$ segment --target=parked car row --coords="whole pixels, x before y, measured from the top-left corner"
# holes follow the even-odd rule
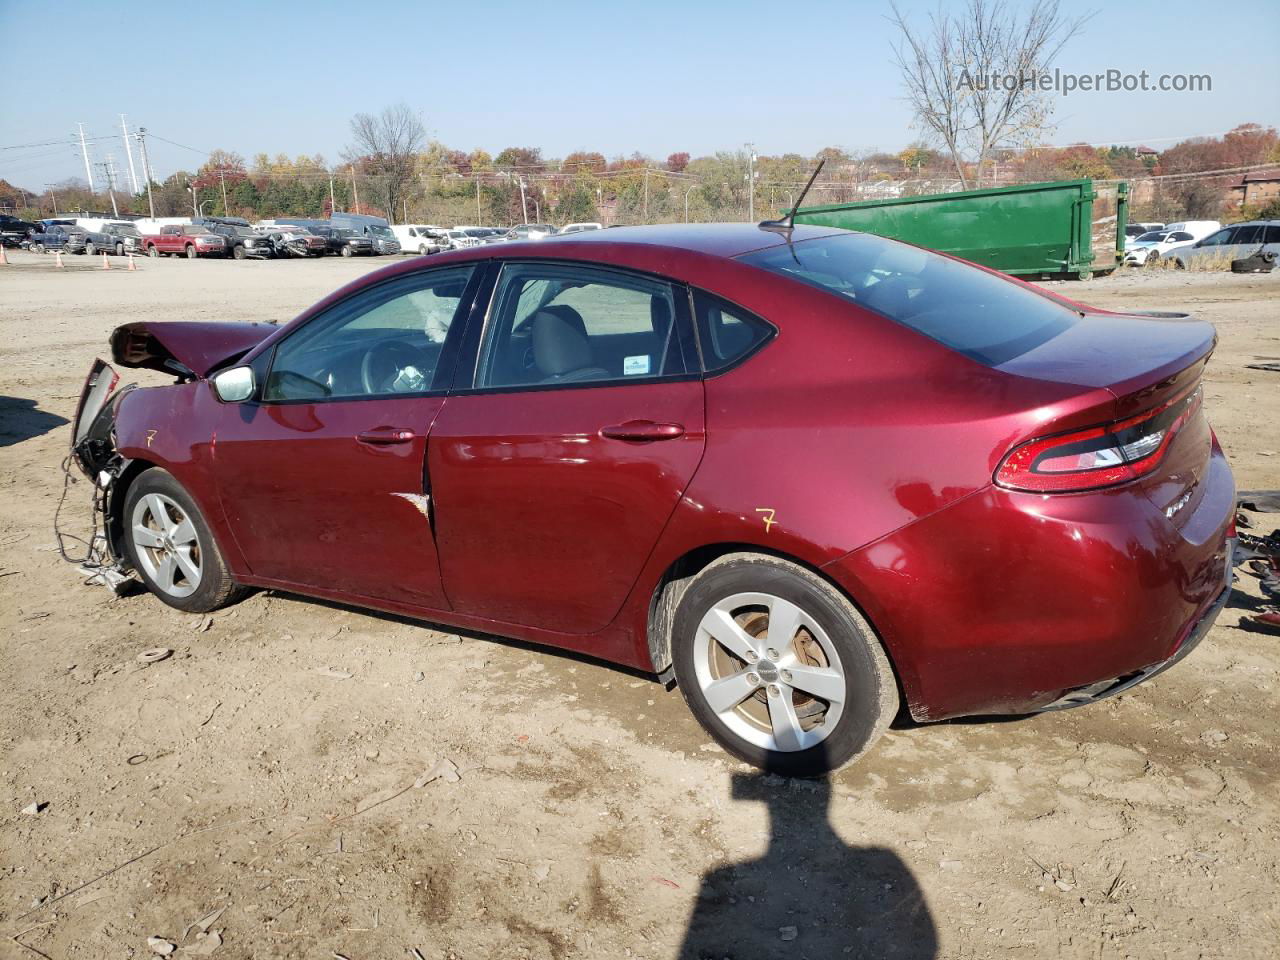
[[[1125,263],[1137,265],[1154,265],[1161,262],[1170,262],[1178,269],[1214,260],[1231,261],[1242,259],[1261,253],[1280,254],[1280,220],[1255,220],[1222,227],[1218,221],[1191,221],[1169,224],[1166,229],[1143,234],[1126,252]]]

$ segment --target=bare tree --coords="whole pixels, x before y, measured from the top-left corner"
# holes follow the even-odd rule
[[[359,113],[351,119],[353,143],[346,150],[346,159],[360,168],[362,172],[373,179],[386,203],[385,209],[389,220],[395,222],[398,205],[414,175],[416,161],[426,142],[426,129],[419,116],[403,103],[386,108],[377,115]]]
[[[1061,14],[1059,0],[1035,0],[1023,14],[1009,8],[1005,0],[969,0],[961,12],[953,14],[941,8],[930,16],[927,30],[916,30],[894,4],[890,21],[900,29],[901,41],[895,48],[895,57],[917,122],[949,152],[963,187],[969,187],[963,155],[967,150],[976,161],[975,178],[980,182],[996,149],[1032,144],[1045,133],[1052,108],[1051,94],[1040,82],[1065,44],[1079,33],[1089,16],[1071,18]]]

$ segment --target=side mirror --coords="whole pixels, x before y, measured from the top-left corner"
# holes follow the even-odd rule
[[[237,366],[219,372],[212,377],[211,382],[215,393],[219,400],[225,403],[239,403],[250,399],[254,394],[256,385],[253,370],[248,366]]]

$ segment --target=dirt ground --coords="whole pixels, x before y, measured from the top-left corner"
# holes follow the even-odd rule
[[[867,958],[1275,958],[1280,940],[1279,640],[1239,624],[1261,595],[1247,574],[1205,644],[1181,666],[1131,693],[1085,709],[1015,720],[896,726],[867,758],[825,783],[789,782],[751,772],[711,745],[673,690],[585,660],[269,592],[209,617],[182,615],[141,594],[116,600],[59,559],[52,531],[74,405],[85,371],[115,325],[134,319],[287,319],[327,291],[381,262],[145,262],[133,273],[73,257],[60,272],[49,259],[17,253],[0,276],[0,955],[20,957],[149,957],[149,936],[181,944],[178,956],[351,958]],[[1245,364],[1280,357],[1280,275],[1129,274],[1056,288],[1102,307],[1188,309],[1217,324],[1221,342],[1207,374],[1206,404],[1242,488],[1280,487],[1280,374],[1246,369]],[[73,486],[63,523],[84,533],[89,490]],[[147,666],[136,655],[151,647],[172,647],[173,657]]]

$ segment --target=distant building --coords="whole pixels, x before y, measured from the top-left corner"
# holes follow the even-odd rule
[[[1261,206],[1280,197],[1280,167],[1245,173],[1229,185],[1229,202],[1235,206]]]
[[[1143,159],[1149,157],[1153,158],[1158,156],[1158,151],[1143,144],[1135,149],[1135,154],[1139,159]]]

